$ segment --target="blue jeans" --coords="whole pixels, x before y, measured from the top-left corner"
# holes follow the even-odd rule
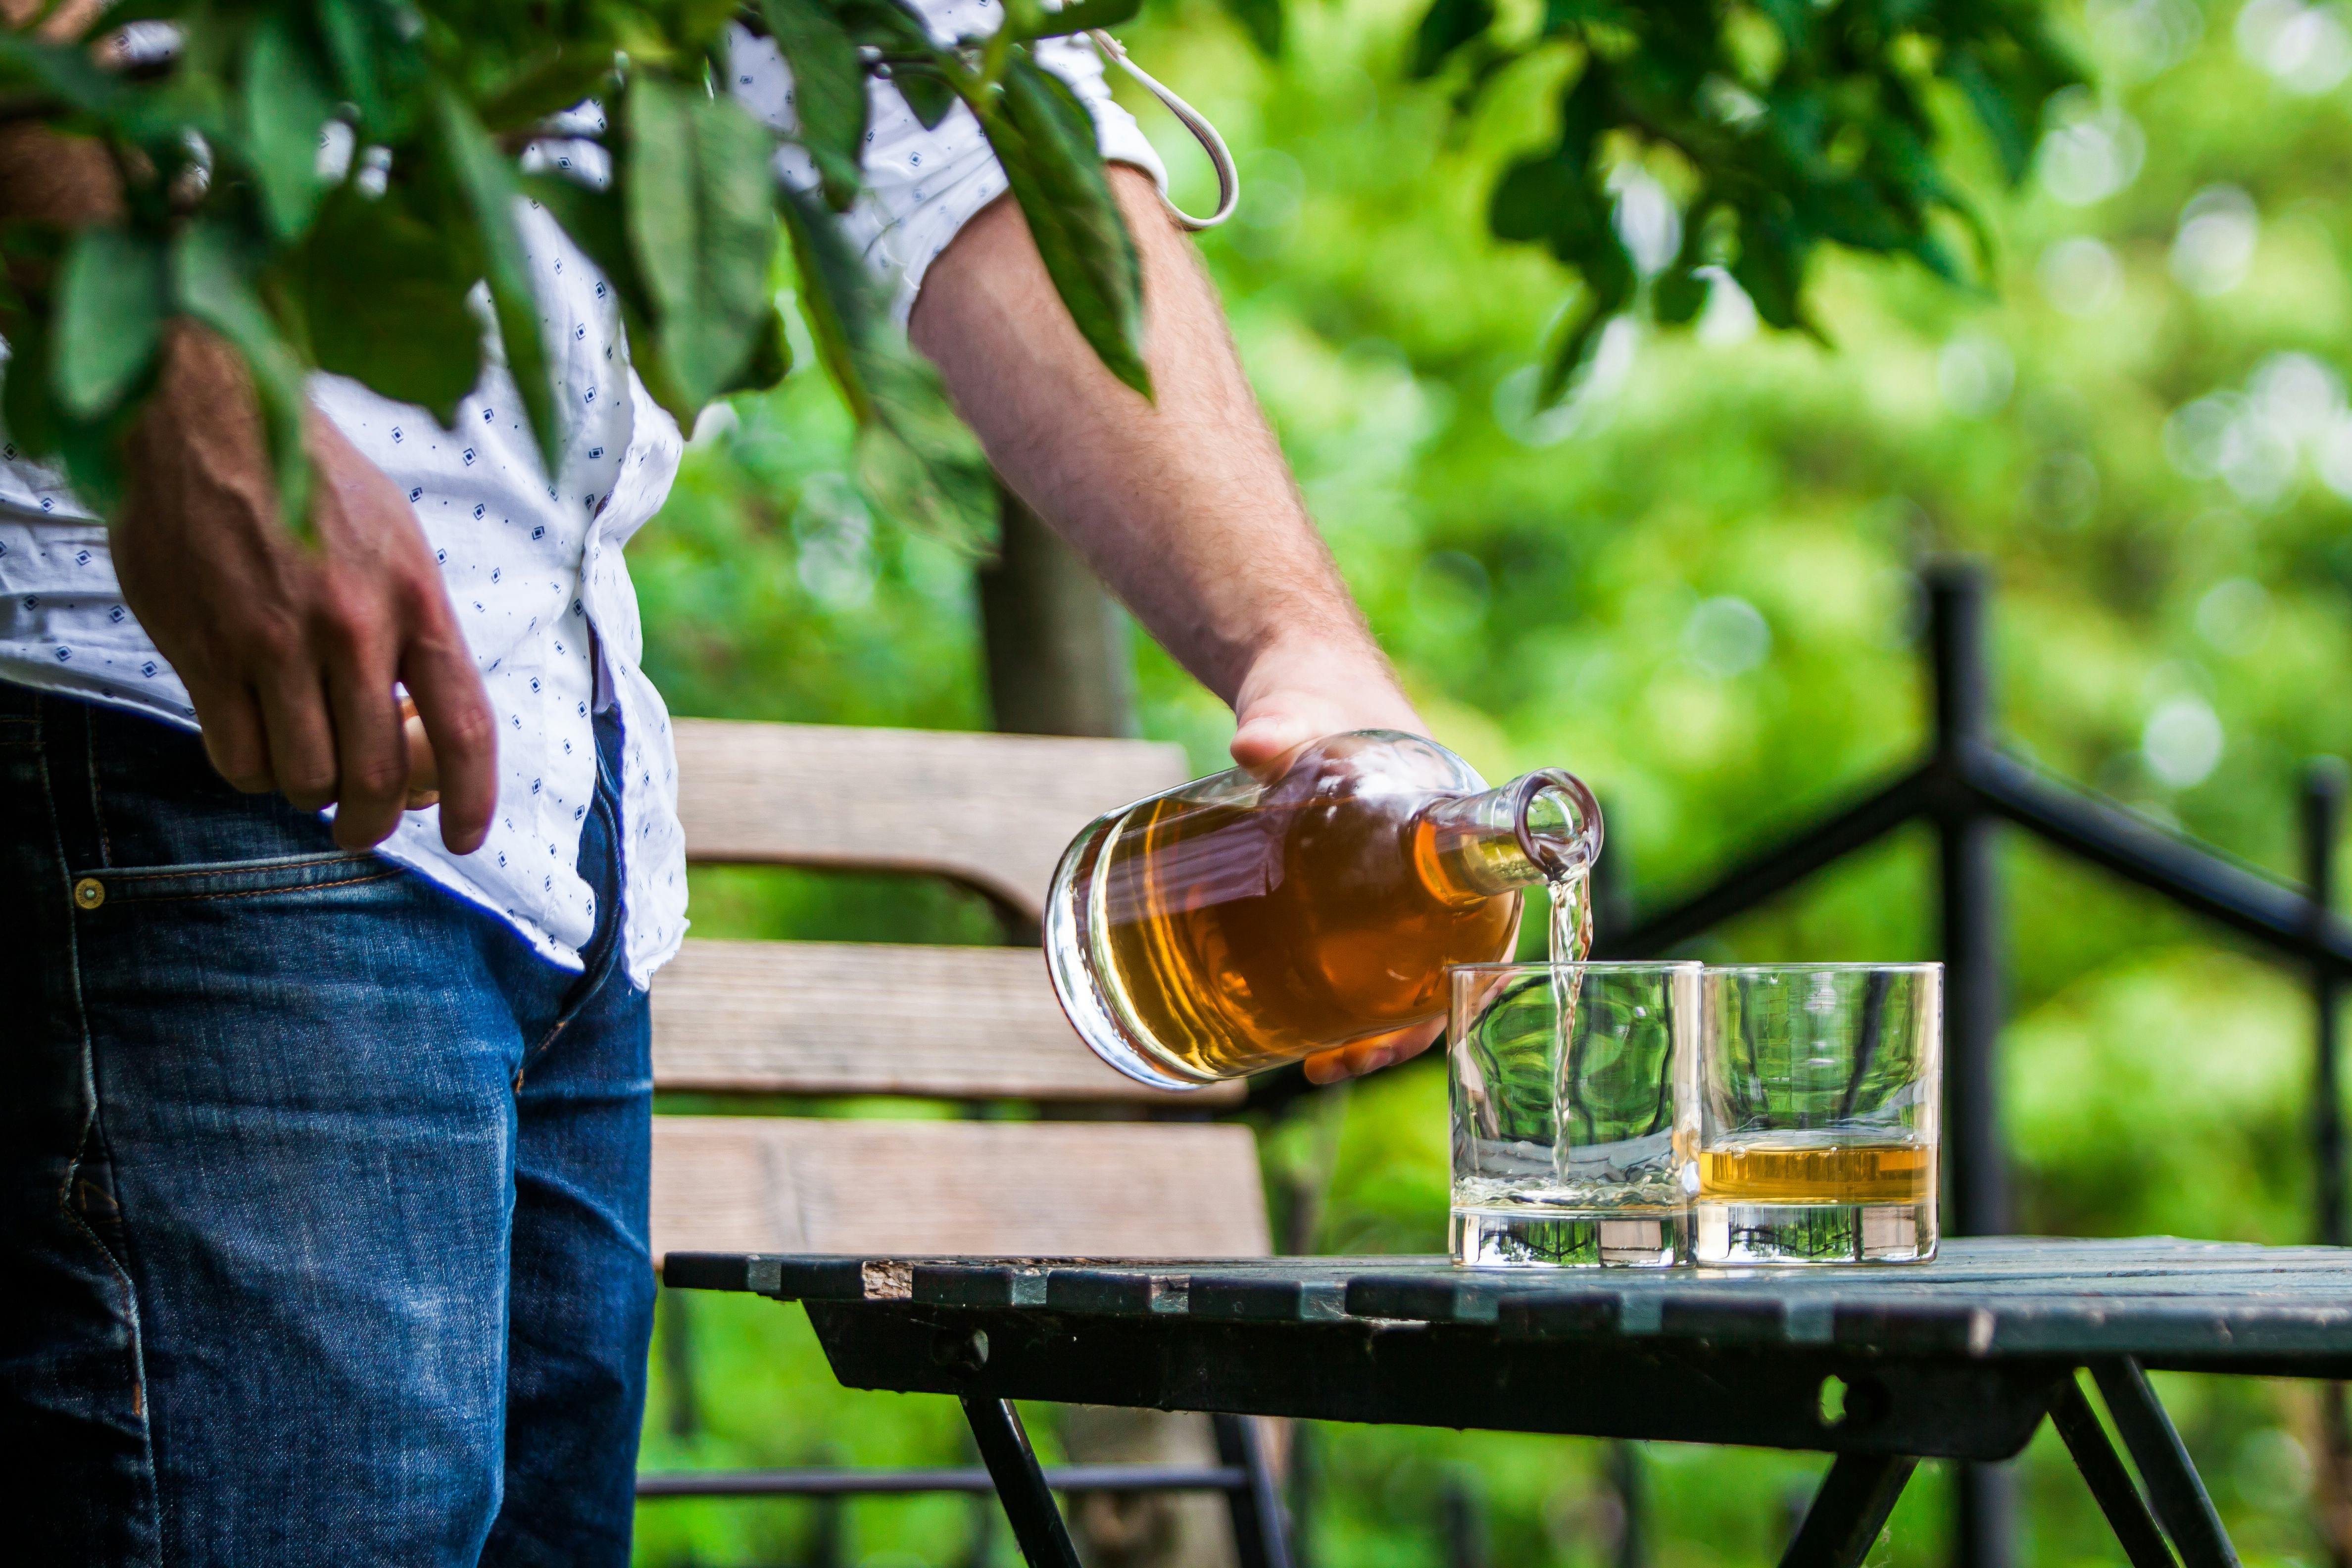
[[[194,736],[146,720],[0,683],[0,1541],[40,1564],[596,1564],[625,1562],[654,1289],[647,1243],[650,1076],[647,1003],[621,968],[614,731],[599,729],[604,768],[580,854],[600,912],[583,974],[542,962],[506,926],[374,856],[340,851],[319,816],[223,784]]]

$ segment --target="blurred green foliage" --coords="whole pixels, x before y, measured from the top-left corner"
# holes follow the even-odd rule
[[[2056,13],[2098,87],[2053,103],[2028,182],[2012,195],[1957,102],[1930,99],[1998,238],[1997,290],[1969,296],[1897,264],[1817,257],[1811,291],[1831,347],[1758,330],[1748,300],[1717,280],[1693,333],[1612,324],[1581,390],[1561,411],[1536,412],[1536,352],[1567,283],[1552,260],[1487,237],[1483,215],[1501,170],[1556,139],[1557,66],[1521,61],[1457,120],[1443,89],[1407,80],[1418,0],[1293,4],[1282,57],[1268,62],[1209,0],[1162,0],[1129,35],[1139,58],[1212,114],[1243,158],[1246,191],[1237,222],[1202,240],[1252,374],[1343,569],[1435,730],[1490,776],[1560,763],[1596,783],[1640,896],[1656,900],[1904,763],[1925,737],[1913,566],[1931,552],[1975,551],[1994,563],[2001,725],[2019,752],[2284,877],[2294,869],[2294,786],[2304,758],[2352,747],[2352,434],[2341,378],[2352,361],[2352,40],[2342,12],[2285,0],[2098,0]],[[2012,1013],[2001,1064],[2021,1228],[2076,1235],[2172,1234],[2295,1242],[2309,1234],[2308,1011],[2294,974],[2095,873],[2019,841],[2004,852]],[[968,564],[877,513],[856,482],[847,420],[806,371],[706,424],[669,510],[633,548],[656,674],[680,712],[953,727],[987,723]],[[1465,1479],[1486,1499],[1496,1563],[1601,1564],[1613,1526],[1598,1445],[1506,1436],[1326,1427],[1312,1538],[1324,1568],[1435,1568],[1441,1492]],[[657,1376],[648,1463],[955,1462],[963,1439],[940,1403],[839,1391],[794,1310],[709,1297],[693,1300],[704,1430],[678,1442]],[[1328,1182],[1312,1237],[1321,1251],[1437,1250],[1445,1195],[1442,1079],[1426,1063],[1373,1079],[1265,1137],[1276,1205]],[[2323,1561],[2310,1521],[2313,1403],[2295,1386],[2168,1379],[2163,1387],[2250,1563]],[[1931,847],[1901,837],[1709,940],[1706,952],[1753,959],[1932,956]],[[1654,1561],[1676,1568],[1767,1561],[1818,1458],[1651,1447]],[[987,910],[957,893],[742,874],[698,881],[702,931],[988,941]],[[802,1560],[815,1525],[807,1504],[652,1505],[640,1514],[646,1562]],[[865,1568],[964,1561],[975,1515],[950,1500],[852,1505],[845,1560]],[[2028,1564],[2121,1562],[2047,1434],[2022,1461]],[[1230,721],[1220,705],[1139,638],[1143,727],[1217,767]],[[1940,1562],[1946,1544],[1943,1478],[1923,1473],[1874,1561]],[[1139,109],[1196,204],[1211,179],[1171,121]],[[1618,184],[1620,225],[1676,221],[1628,175]]]

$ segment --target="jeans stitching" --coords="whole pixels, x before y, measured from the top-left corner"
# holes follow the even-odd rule
[[[360,850],[258,858],[247,860],[192,863],[175,866],[105,868],[110,881],[125,884],[167,880],[190,880],[298,871],[343,863],[380,864],[380,858],[373,851]]]
[[[160,902],[195,899],[252,896],[334,887],[395,875],[398,868],[370,851],[341,851],[271,857],[229,862],[197,862],[176,866],[97,868],[88,873],[68,872],[68,877],[90,876],[103,882],[110,897],[127,902]],[[207,884],[240,879],[258,885],[206,891]],[[348,874],[331,874],[348,867]]]
[[[395,868],[383,872],[369,872],[363,877],[338,877],[332,881],[301,881],[278,889],[244,889],[235,893],[136,893],[122,899],[122,902],[201,902],[208,898],[277,898],[282,893],[316,893],[342,886],[359,886],[364,881],[386,881],[400,874]]]
[[[84,707],[79,715],[84,742],[86,776],[94,826],[97,833],[101,868],[111,868],[110,842],[107,830],[99,779],[99,771],[95,749],[95,727],[90,710]]]
[[[115,901],[128,903],[147,902],[197,901],[278,896],[341,888],[392,879],[399,875],[398,868],[387,868],[355,876],[257,889],[210,892],[193,891],[178,893],[129,892]]]
[[[150,1540],[159,1548],[162,1538],[152,1427],[145,1405],[144,1336],[136,1288],[125,1258],[108,1244],[73,1206],[72,1197],[99,1116],[94,1052],[82,983],[78,927],[68,919],[65,926],[75,1020],[79,1036],[82,1084],[86,1108],[75,1150],[58,1194],[58,1212],[68,1224],[87,1237],[113,1273],[130,1327],[130,1355],[134,1412],[138,1419],[142,1454],[142,1502],[150,1517],[144,1521]],[[50,834],[61,874],[70,883],[68,857],[59,823],[47,747],[40,748],[37,767],[49,819]],[[130,1235],[127,1221],[122,1232],[126,1247]],[[37,720],[43,700],[36,696]]]

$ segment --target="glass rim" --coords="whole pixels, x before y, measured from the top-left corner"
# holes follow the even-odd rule
[[[1703,964],[1706,973],[1738,975],[1755,975],[1777,973],[1924,973],[1941,971],[1946,967],[1942,960],[1880,963],[1858,962],[1719,964]]]
[[[1695,960],[1585,960],[1559,962],[1545,960],[1447,964],[1444,972],[1448,974],[1486,974],[1570,969],[1622,973],[1636,971],[1660,972],[1695,970],[1709,974],[1744,975],[1836,973],[1900,973],[1919,974],[1943,971],[1944,961],[1865,962],[1824,962],[1716,964]]]
[[[1548,960],[1536,961],[1447,964],[1443,970],[1447,975],[1497,974],[1517,972],[1530,973],[1570,969],[1619,973],[1638,971],[1654,972],[1697,971],[1706,967],[1700,960],[1664,960],[1646,961],[1626,960],[1590,960],[1557,963]]]

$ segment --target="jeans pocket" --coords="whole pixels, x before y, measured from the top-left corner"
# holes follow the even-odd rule
[[[74,875],[71,894],[76,906],[87,911],[117,902],[233,899],[331,889],[398,877],[399,867],[372,851],[361,850],[277,857],[246,860],[155,867],[102,868]]]

